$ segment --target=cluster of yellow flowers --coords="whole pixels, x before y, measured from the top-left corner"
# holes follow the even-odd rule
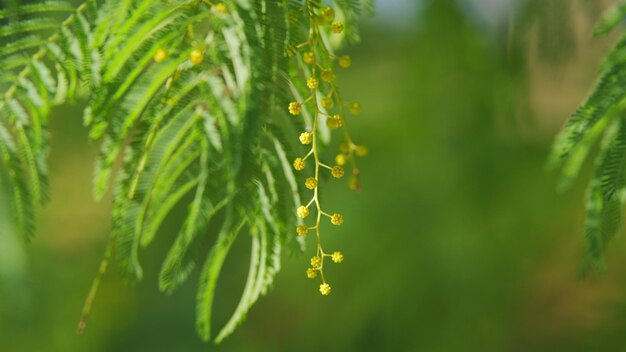
[[[346,173],[343,167],[350,166],[351,175],[348,179],[348,186],[355,191],[360,189],[360,173],[354,157],[367,155],[367,148],[353,143],[346,125],[346,111],[355,116],[361,114],[361,105],[357,102],[344,103],[336,85],[335,65],[345,69],[351,67],[352,61],[348,55],[336,56],[327,45],[324,36],[341,35],[345,30],[345,23],[336,20],[335,9],[328,7],[320,8],[317,2],[305,1],[309,15],[309,35],[307,41],[297,46],[297,50],[288,52],[298,60],[302,59],[305,73],[303,79],[309,94],[303,101],[291,101],[286,109],[291,115],[300,116],[305,108],[313,114],[313,122],[309,131],[300,132],[299,139],[300,143],[311,147],[304,157],[297,157],[293,162],[294,169],[298,171],[306,170],[308,160],[313,160],[314,175],[305,179],[304,186],[314,193],[307,205],[300,205],[296,210],[296,215],[303,220],[310,215],[310,208],[314,206],[316,213],[315,225],[309,226],[303,224],[296,227],[296,231],[299,236],[306,236],[310,231],[314,231],[317,242],[316,254],[311,260],[311,267],[306,270],[307,278],[315,278],[320,274],[322,282],[319,289],[322,295],[330,294],[331,288],[324,278],[324,259],[328,257],[335,263],[343,263],[344,257],[341,252],[326,253],[321,246],[320,228],[322,217],[328,217],[332,225],[339,226],[343,224],[344,216],[338,213],[328,213],[323,210],[320,202],[318,188],[321,169],[327,169],[332,177],[339,179],[344,177]],[[319,126],[322,122],[331,130],[342,129],[344,141],[340,146],[332,166],[322,162],[320,156]],[[194,65],[203,64],[205,57],[205,48],[196,45],[187,58]],[[214,4],[207,0],[202,0],[211,6],[211,10],[218,16],[228,15],[228,7],[223,3]],[[156,51],[152,59],[157,63],[165,61],[169,54],[167,47]],[[190,28],[188,35],[193,38],[193,30]],[[167,84],[171,85],[172,77]]]
[[[306,168],[307,160],[313,160],[314,176],[306,178],[304,185],[308,189],[314,191],[311,200],[305,205],[300,205],[296,210],[297,217],[304,219],[310,215],[310,207],[314,206],[316,211],[315,224],[311,226],[303,225],[297,226],[296,231],[299,236],[304,236],[314,230],[317,243],[316,255],[311,258],[309,267],[306,271],[307,277],[312,279],[321,276],[320,294],[325,295],[331,294],[331,288],[324,276],[324,259],[328,257],[335,263],[343,263],[344,257],[341,252],[326,253],[323,249],[321,243],[320,228],[322,217],[328,217],[331,224],[338,226],[343,225],[344,217],[338,213],[331,214],[324,211],[321,206],[318,188],[321,169],[327,169],[333,177],[339,179],[345,176],[344,166],[350,162],[352,174],[348,182],[350,188],[356,190],[360,189],[359,173],[354,156],[363,156],[367,153],[365,147],[353,143],[345,123],[345,106],[352,115],[357,115],[362,111],[359,102],[344,104],[335,85],[336,75],[333,67],[336,63],[343,68],[349,68],[353,63],[348,55],[337,56],[326,46],[323,35],[340,35],[345,29],[344,23],[335,20],[335,12],[331,7],[321,8],[309,4],[310,27],[308,40],[296,47],[303,51],[290,53],[297,60],[301,58],[305,67],[305,82],[310,94],[304,101],[292,101],[287,108],[290,114],[297,116],[310,107],[313,117],[311,130],[302,132],[299,137],[300,143],[312,146],[307,154],[294,160],[293,164],[294,170],[301,171]],[[331,130],[343,128],[344,141],[340,147],[340,152],[335,158],[335,165],[329,166],[320,160],[319,126],[324,120],[327,127]],[[336,106],[336,112],[330,111]]]

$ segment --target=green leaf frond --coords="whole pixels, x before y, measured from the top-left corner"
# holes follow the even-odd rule
[[[596,170],[591,181],[588,192],[587,209],[586,236],[589,250],[588,261],[585,265],[592,265],[596,267],[602,267],[602,254],[607,244],[616,234],[621,226],[623,205],[626,157],[626,123],[622,117],[611,126],[610,130],[606,132],[596,164]]]
[[[0,11],[0,175],[8,187],[7,202],[11,204],[17,230],[27,240],[35,234],[37,209],[48,197],[46,158],[49,150],[48,121],[51,107],[72,103],[85,104],[83,122],[89,129],[89,138],[100,147],[94,169],[94,197],[100,199],[108,192],[113,192],[112,233],[99,275],[104,274],[110,255],[130,280],[142,279],[141,250],[160,239],[171,243],[159,272],[159,289],[169,294],[185,282],[198,265],[200,272],[197,297],[197,329],[201,339],[220,341],[233,332],[259,297],[267,292],[280,268],[280,257],[285,248],[302,252],[305,240],[292,234],[303,219],[295,219],[295,209],[303,204],[304,182],[298,182],[289,160],[304,150],[296,138],[303,129],[320,133],[319,149],[329,140],[330,132],[318,110],[305,109],[302,120],[287,114],[289,102],[311,94],[305,79],[319,68],[305,65],[301,55],[304,43],[312,44],[312,33],[319,36],[319,48],[314,49],[319,65],[332,68],[339,42],[358,40],[357,20],[372,11],[372,0],[281,0],[231,0],[222,2],[189,0],[89,0],[76,7],[65,1],[44,1]],[[245,232],[252,243],[248,276],[238,305],[222,329],[213,335],[211,312],[219,275],[233,242]],[[161,236],[161,225],[175,208],[187,209],[177,232]],[[335,21],[342,21],[346,29],[342,34],[330,34],[329,23],[319,23],[322,9],[333,8]],[[100,279],[98,275],[87,300],[79,329],[83,329]],[[341,115],[345,107],[334,84],[327,85]],[[352,159],[356,147],[345,130],[347,157]],[[358,188],[358,169],[351,159],[354,174],[353,188]],[[218,234],[207,233],[209,228],[221,228]],[[311,31],[315,22],[322,29]]]
[[[560,188],[566,188],[575,180],[587,158],[599,144],[599,150],[594,167],[594,172],[588,188],[587,197],[586,237],[588,246],[588,252],[583,264],[584,274],[593,268],[603,268],[602,256],[608,243],[618,232],[621,227],[623,207],[626,200],[625,186],[626,146],[626,35],[622,35],[607,56],[602,65],[599,78],[590,95],[572,116],[556,139],[549,162],[551,166],[560,166],[562,175]],[[626,13],[626,5],[622,3],[614,5],[600,21],[593,34],[600,35],[605,34],[617,27],[623,20]]]

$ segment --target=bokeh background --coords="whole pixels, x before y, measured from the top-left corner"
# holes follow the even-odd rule
[[[328,297],[319,296],[316,285],[304,277],[307,257],[286,256],[272,292],[258,302],[236,333],[219,346],[202,344],[194,332],[194,278],[170,297],[158,292],[156,276],[166,241],[142,253],[147,278],[135,285],[128,285],[112,271],[104,278],[86,333],[77,337],[75,328],[84,299],[103,251],[109,228],[109,199],[96,204],[91,197],[92,162],[98,147],[88,143],[87,133],[80,123],[81,106],[58,108],[53,119],[51,167],[52,202],[43,210],[39,235],[28,247],[8,236],[0,236],[0,351],[272,351],[620,351],[626,349],[626,243],[619,237],[607,252],[607,270],[582,280],[576,276],[584,250],[584,193],[589,171],[565,194],[555,192],[558,175],[544,168],[553,137],[594,83],[598,64],[616,36],[592,38],[590,29],[611,0],[377,0],[377,16],[363,21],[363,42],[348,49],[355,65],[340,75],[345,97],[361,99],[365,113],[349,122],[354,133],[371,151],[362,163],[364,191],[356,194],[336,185],[326,186],[325,201],[341,208],[347,220],[340,230],[327,238],[330,246],[343,249],[347,261],[330,272],[334,293]],[[244,282],[248,249],[241,237],[226,264],[229,268],[220,279],[215,321],[222,322],[233,307]],[[0,227],[7,230],[6,209],[0,209]]]

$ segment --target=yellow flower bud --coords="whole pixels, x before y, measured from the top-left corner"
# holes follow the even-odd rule
[[[296,158],[293,163],[293,166],[295,170],[300,171],[304,169],[305,167],[305,161],[301,158]]]
[[[347,161],[346,158],[345,154],[338,154],[335,158],[336,163],[341,166],[345,165]]]
[[[330,83],[334,81],[335,79],[335,73],[330,69],[324,69],[321,74],[321,78],[326,82]]]
[[[308,208],[304,206],[301,206],[297,208],[297,215],[301,218],[305,218],[309,216],[309,212],[310,213]]]
[[[333,107],[334,103],[332,98],[328,97],[323,97],[321,101],[321,106],[326,109],[329,109]]]
[[[312,279],[317,277],[317,270],[316,270],[312,268],[308,268],[306,271],[306,274],[309,279]]]
[[[326,8],[322,10],[322,15],[326,20],[327,21],[331,21],[335,19],[335,10],[329,7]]]
[[[339,57],[339,63],[340,67],[344,68],[348,68],[352,65],[352,61],[350,57],[351,56],[346,55]]]
[[[310,263],[311,261],[311,265],[314,269],[318,269],[321,267],[322,261],[320,257],[319,256],[315,256],[311,258]]]
[[[352,102],[349,107],[349,110],[352,115],[359,115],[361,112],[361,106],[359,102]]]
[[[306,64],[310,65],[314,63],[315,61],[314,53],[310,51],[308,51],[303,54],[303,60]]]
[[[356,155],[360,157],[366,156],[368,154],[368,150],[367,147],[361,145],[356,147],[355,150]]]
[[[342,127],[343,125],[343,118],[339,115],[335,115],[328,117],[326,121],[328,128],[332,129],[336,129]]]
[[[168,49],[166,48],[162,48],[158,50],[157,51],[153,56],[153,60],[158,63],[162,62],[167,58],[168,54]]]
[[[314,177],[310,177],[306,179],[305,184],[306,188],[312,190],[316,188],[318,183],[316,179]]]
[[[356,176],[352,176],[348,181],[348,186],[351,190],[355,190],[355,191],[360,189],[360,182],[358,177]]]
[[[300,114],[302,110],[302,105],[296,102],[291,102],[288,107],[289,113],[295,116]]]
[[[344,261],[344,257],[342,253],[337,251],[333,253],[331,257],[332,261],[336,263],[341,263]]]
[[[309,229],[308,228],[306,225],[299,225],[298,227],[297,225],[296,231],[298,235],[303,236],[307,234]]]
[[[331,292],[331,288],[329,284],[325,283],[324,283],[320,285],[320,289],[319,289],[321,294],[324,295],[329,295]]]
[[[338,226],[342,224],[344,220],[342,215],[337,213],[336,213],[331,216],[331,223]]]
[[[327,7],[322,10],[322,14],[324,18],[328,21],[332,21],[335,17],[335,12],[332,8],[328,7]]]
[[[189,60],[195,65],[201,64],[204,60],[204,52],[200,49],[195,49],[190,53],[189,58]]]
[[[341,22],[333,22],[330,27],[331,31],[336,34],[343,32],[344,28],[344,24]]]
[[[314,77],[309,77],[306,82],[307,86],[311,89],[316,89],[319,85],[319,80]]]
[[[312,141],[312,134],[308,132],[304,132],[300,134],[299,139],[302,144],[307,145],[311,143]]]
[[[334,166],[331,170],[331,172],[332,176],[336,178],[340,178],[344,176],[344,169],[340,166]]]
[[[227,13],[227,6],[223,3],[219,3],[213,6],[214,11],[218,13],[218,14],[222,14],[222,15]]]

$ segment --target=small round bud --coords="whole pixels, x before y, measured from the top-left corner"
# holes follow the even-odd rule
[[[308,51],[303,54],[303,60],[306,64],[310,65],[314,63],[315,61],[314,53],[310,51]]]
[[[334,72],[330,69],[324,69],[321,74],[321,78],[326,82],[330,83],[334,81],[336,77]]]
[[[321,99],[321,106],[326,109],[329,109],[333,107],[334,103],[332,98],[328,97],[325,97]]]
[[[302,110],[302,105],[296,102],[291,102],[288,107],[289,113],[295,116],[300,114]]]
[[[312,134],[309,132],[304,132],[300,134],[299,139],[302,144],[307,145],[311,143],[312,141]]]
[[[312,279],[317,277],[317,270],[316,270],[312,268],[308,268],[306,271],[307,278]]]
[[[314,177],[310,177],[305,180],[305,185],[308,189],[312,190],[316,188],[318,183],[316,179]]]
[[[348,68],[352,65],[352,61],[349,55],[344,55],[339,58],[339,63],[340,67],[344,68]]]
[[[341,263],[344,261],[344,257],[342,253],[337,251],[332,254],[331,258],[334,263]]]
[[[153,57],[153,60],[158,63],[162,62],[167,58],[168,54],[168,49],[164,48],[160,48],[162,49],[157,50]]]
[[[344,24],[341,22],[333,22],[330,27],[331,31],[336,34],[343,32],[344,28]]]
[[[305,167],[305,161],[301,158],[296,158],[293,163],[293,166],[295,170],[300,171],[304,169]]]
[[[336,213],[331,216],[331,223],[334,225],[338,225],[336,226],[342,225],[344,220],[342,215],[337,213]]]
[[[307,86],[311,89],[316,89],[319,85],[319,80],[314,77],[309,77],[306,82]]]
[[[319,269],[321,266],[322,262],[321,257],[317,256],[313,256],[310,261],[311,265],[314,269]]]
[[[355,151],[356,155],[360,157],[363,157],[367,155],[368,154],[368,150],[367,147],[360,145],[362,146],[356,146]]]
[[[194,49],[189,55],[189,60],[195,65],[201,64],[204,60],[204,52],[200,49]]]
[[[348,186],[351,190],[355,190],[355,191],[360,189],[360,182],[358,177],[356,176],[352,176],[348,181]]]
[[[307,234],[309,229],[308,228],[306,225],[299,225],[298,227],[297,225],[296,231],[298,235],[303,236]]]
[[[322,16],[328,21],[332,21],[335,17],[335,12],[332,8],[328,7],[327,7],[322,10]]]
[[[166,81],[166,85],[165,83],[166,89],[170,89],[172,87],[174,80],[173,76],[170,76]]]
[[[305,218],[309,216],[309,212],[310,213],[308,208],[304,206],[301,206],[297,208],[297,213],[298,217],[303,218]]]
[[[223,3],[219,3],[213,6],[213,10],[217,13],[223,15],[227,13],[227,6]]]
[[[188,38],[193,38],[195,34],[194,26],[190,24],[188,24],[186,29],[186,34]]]
[[[359,102],[352,102],[349,107],[349,110],[352,115],[359,115],[361,112],[361,106]]]
[[[344,176],[344,169],[340,166],[334,166],[331,171],[332,176],[336,178],[340,178]]]
[[[335,158],[335,162],[340,166],[342,166],[346,164],[347,160],[347,158],[345,154],[338,154]]]
[[[325,295],[329,295],[331,292],[331,288],[329,284],[325,283],[324,283],[322,284],[321,284],[319,289],[321,294],[327,296]]]
[[[336,129],[342,127],[343,125],[343,118],[339,115],[335,115],[328,117],[328,119],[326,121],[328,128],[332,129]]]

